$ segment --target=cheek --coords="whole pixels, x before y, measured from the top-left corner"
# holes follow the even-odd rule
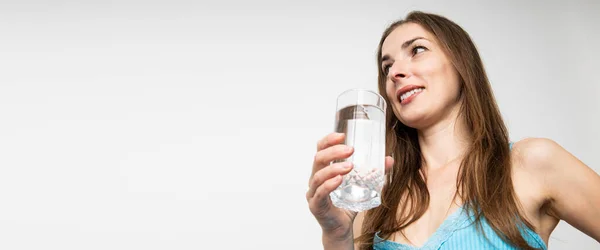
[[[392,110],[388,110],[388,112],[393,112],[398,118],[398,113],[396,109],[396,105],[393,103],[397,103],[398,101],[395,96],[395,91],[396,91],[394,83],[390,81],[387,81],[386,84],[386,94],[388,98],[388,102],[390,102]]]
[[[439,78],[445,74],[445,67],[444,63],[439,60],[436,60],[436,59],[432,57],[427,60],[425,60],[415,65],[415,73],[419,76],[425,80],[433,80],[437,78]]]
[[[460,87],[458,74],[452,65],[448,64],[441,68],[443,73],[442,77],[444,80],[445,85],[447,90],[454,95],[457,95],[459,91]]]
[[[453,66],[449,62],[439,61],[431,61],[425,64],[421,65],[418,72],[419,76],[426,82],[427,86],[437,94],[435,95],[446,95],[450,93],[453,95],[457,93],[459,87],[458,82],[458,78]]]
[[[394,84],[393,82],[388,80],[387,82],[386,80],[386,86],[385,91],[386,89],[386,94],[388,98],[390,101],[395,100],[395,91]]]

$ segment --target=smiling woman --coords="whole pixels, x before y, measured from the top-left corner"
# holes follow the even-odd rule
[[[359,214],[333,207],[328,194],[340,184],[339,177],[352,169],[328,164],[333,160],[348,157],[352,152],[340,144],[344,136],[335,134],[328,135],[319,142],[307,197],[311,211],[323,229],[323,243],[326,249],[490,249],[546,249],[550,235],[560,220],[564,220],[600,242],[600,176],[552,140],[540,138],[533,138],[511,143],[476,47],[466,32],[458,25],[442,16],[420,12],[412,12],[403,20],[395,22],[386,29],[380,41],[377,57],[379,72],[379,93],[387,100],[386,128],[386,151],[393,156],[386,159],[386,168],[390,168],[391,181],[383,189],[381,206]]]

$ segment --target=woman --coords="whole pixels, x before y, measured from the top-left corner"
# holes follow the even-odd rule
[[[455,23],[441,16],[413,11],[403,20],[393,23],[384,33],[378,48],[379,91],[388,103],[386,120],[387,134],[387,150],[386,169],[391,169],[391,181],[382,189],[382,206],[358,214],[334,207],[328,196],[342,182],[340,177],[352,169],[340,163],[328,164],[334,160],[346,158],[352,154],[352,148],[342,145],[344,134],[331,134],[319,141],[307,194],[310,209],[322,228],[324,249],[546,249],[550,234],[561,219],[600,242],[600,176],[556,143],[548,139],[530,138],[511,144],[478,53],[467,33]]]

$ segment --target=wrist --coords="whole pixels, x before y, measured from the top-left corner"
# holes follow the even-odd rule
[[[353,250],[354,248],[354,241],[352,232],[350,230],[350,233],[343,234],[327,233],[323,232],[322,238],[323,246],[325,250]]]

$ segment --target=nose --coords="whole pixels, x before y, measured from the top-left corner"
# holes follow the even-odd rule
[[[402,63],[398,62],[397,62],[393,64],[390,69],[390,77],[391,77],[393,81],[398,81],[402,79],[408,78],[410,76],[408,68],[406,65],[402,65]]]
[[[398,79],[399,78],[406,78],[406,74],[404,73],[395,73],[393,77]]]

